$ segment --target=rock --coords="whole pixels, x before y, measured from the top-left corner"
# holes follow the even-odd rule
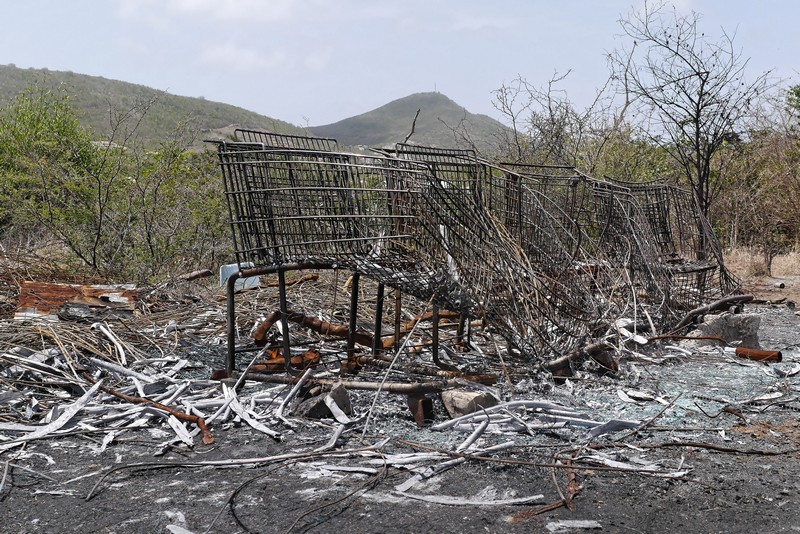
[[[696,329],[689,333],[688,337],[718,337],[723,339],[728,343],[736,343],[740,346],[753,349],[761,349],[758,334],[761,317],[756,315],[724,313],[719,315],[707,315],[703,323],[697,325]],[[680,344],[684,348],[691,350],[708,345],[718,345],[718,342],[711,340],[686,340]]]
[[[341,382],[339,382],[334,385],[329,393],[339,407],[345,414],[350,415],[352,414],[352,405],[349,397],[349,393]]]
[[[332,417],[331,413],[324,401],[325,397],[324,393],[307,399],[300,403],[294,411],[294,416],[312,419],[319,419]]]
[[[459,417],[497,404],[497,400],[492,396],[487,393],[457,390],[444,390],[441,395],[444,405],[451,418]]]
[[[330,395],[342,411],[348,415],[352,414],[352,405],[349,397],[349,393],[341,383],[336,383],[329,392],[325,392],[307,399],[300,403],[294,411],[295,416],[313,419],[331,418],[333,415],[325,402],[326,395]]]

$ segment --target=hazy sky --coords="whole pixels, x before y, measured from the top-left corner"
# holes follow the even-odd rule
[[[519,75],[538,87],[557,73],[572,72],[561,86],[575,102],[586,103],[607,78],[606,53],[623,44],[619,19],[642,5],[642,0],[28,0],[0,2],[4,22],[0,40],[0,64],[71,71],[146,85],[180,95],[197,96],[232,104],[298,125],[322,125],[362,113],[409,94],[437,90],[473,112],[501,118],[493,107],[493,92]],[[800,2],[793,0],[679,0],[674,3],[680,11],[702,13],[702,30],[717,37],[723,27],[751,61],[748,68],[751,78],[770,68],[780,77],[800,84]]]

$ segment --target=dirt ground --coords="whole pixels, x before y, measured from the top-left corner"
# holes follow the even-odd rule
[[[3,481],[0,491],[0,532],[26,533],[347,532],[382,533],[575,532],[691,533],[800,532],[800,407],[796,367],[800,362],[800,319],[787,301],[800,302],[800,278],[785,277],[783,290],[775,286],[776,279],[747,280],[745,288],[767,303],[747,306],[744,311],[761,317],[760,339],[763,347],[783,351],[782,363],[762,364],[713,351],[689,355],[663,347],[660,358],[626,358],[618,376],[583,375],[564,384],[518,384],[513,398],[549,398],[573,407],[600,421],[615,418],[648,421],[642,430],[618,432],[591,440],[581,427],[484,435],[481,439],[486,446],[512,441],[510,450],[466,462],[414,486],[410,493],[432,498],[446,496],[460,499],[460,505],[439,504],[410,497],[395,491],[411,474],[360,449],[389,438],[380,450],[382,455],[437,450],[454,451],[466,436],[457,432],[416,428],[402,396],[385,395],[368,434],[345,433],[332,453],[303,456],[329,441],[333,428],[327,423],[301,421],[278,442],[242,424],[213,427],[214,445],[174,446],[159,455],[170,427],[126,430],[104,445],[101,434],[88,429],[81,434],[30,442],[23,451],[16,449],[0,454]],[[598,452],[625,465],[643,465],[640,473],[599,464],[589,458]],[[355,413],[366,413],[373,398],[367,393],[353,393]],[[478,503],[542,495],[526,504],[485,506]],[[776,391],[783,394],[781,404],[758,403],[751,400]],[[256,459],[246,465],[210,465],[236,459]],[[437,421],[446,419],[439,401],[434,401]],[[658,474],[647,473],[648,466],[659,466]],[[632,390],[652,395],[631,398]],[[570,508],[557,505],[571,498]]]

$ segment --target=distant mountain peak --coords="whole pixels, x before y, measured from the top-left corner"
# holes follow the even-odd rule
[[[414,132],[409,142],[419,144],[446,147],[454,147],[465,144],[463,140],[454,130],[462,127],[466,128],[472,141],[481,152],[491,152],[495,147],[493,143],[496,133],[506,127],[488,116],[473,114],[445,95],[438,92],[420,92],[397,99],[371,111],[330,124],[309,128],[315,136],[336,138],[342,145],[359,146],[385,146],[404,141],[414,127]],[[414,125],[414,120],[417,110],[421,111]]]

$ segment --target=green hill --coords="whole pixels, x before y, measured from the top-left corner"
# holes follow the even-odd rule
[[[175,131],[178,125],[191,120],[201,132],[200,137],[218,138],[231,134],[235,126],[240,126],[293,134],[305,134],[304,130],[286,122],[271,118],[234,106],[198,98],[178,96],[144,86],[95,76],[42,69],[25,69],[0,65],[0,106],[5,106],[21,91],[34,85],[54,88],[62,84],[70,98],[84,125],[95,132],[99,139],[105,139],[110,131],[110,109],[120,113],[129,110],[138,103],[156,99],[137,130],[143,142],[153,142],[166,139]]]
[[[201,98],[178,96],[144,86],[100,77],[45,69],[23,69],[10,65],[0,65],[0,107],[6,106],[20,92],[35,85],[54,88],[60,86],[67,92],[83,124],[96,133],[98,140],[107,139],[111,129],[110,111],[125,112],[142,102],[155,100],[138,128],[140,139],[148,144],[169,138],[180,124],[191,121],[199,133],[198,146],[205,139],[223,138],[231,135],[236,126],[297,135],[311,135],[336,138],[341,146],[387,146],[404,140],[410,133],[416,112],[420,109],[411,143],[443,147],[477,147],[482,153],[488,153],[496,146],[495,137],[505,126],[488,116],[472,114],[442,94],[433,92],[415,94],[396,100],[370,112],[331,124],[304,129],[283,121],[260,115],[242,108]]]
[[[427,92],[414,94],[391,102],[372,111],[331,124],[308,128],[315,136],[336,138],[342,145],[359,146],[385,146],[404,141],[411,131],[417,110],[420,110],[413,133],[409,141],[417,144],[444,147],[465,147],[471,143],[483,153],[491,151],[498,144],[494,141],[497,134],[506,127],[501,123],[485,115],[472,114],[447,97],[437,92]],[[465,141],[459,132],[468,132],[469,141]]]

